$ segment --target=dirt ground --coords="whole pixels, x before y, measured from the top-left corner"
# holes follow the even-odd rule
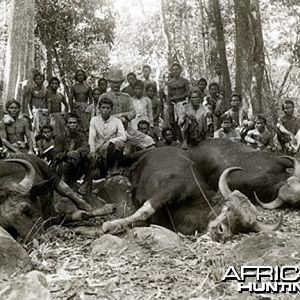
[[[238,294],[234,283],[223,283],[221,279],[228,266],[234,263],[234,253],[238,244],[252,237],[255,242],[257,234],[243,235],[236,236],[232,241],[224,244],[213,242],[208,235],[183,236],[179,235],[182,242],[181,249],[154,250],[150,240],[136,240],[129,232],[121,235],[127,245],[118,250],[107,253],[92,254],[92,246],[96,237],[89,234],[76,234],[76,227],[54,227],[45,234],[27,245],[31,258],[35,263],[35,267],[45,273],[50,285],[52,299],[83,299],[87,300],[100,299],[220,299],[300,299],[300,295],[252,295]],[[300,244],[299,227],[300,221],[299,212],[296,210],[284,209],[284,223],[277,235],[284,239]],[[271,223],[278,217],[279,211],[266,211],[259,208],[259,213],[261,220]],[[287,253],[283,262],[279,254],[275,254],[272,262],[276,265],[278,255],[278,263],[291,264],[300,264],[300,259],[293,259],[289,260],[290,254],[295,258],[295,253]],[[75,225],[92,225],[96,236],[101,224],[105,219],[99,219]]]

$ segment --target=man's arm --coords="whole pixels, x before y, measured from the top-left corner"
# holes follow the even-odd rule
[[[72,113],[74,106],[74,88],[75,87],[71,86],[69,94],[70,110]]]
[[[121,121],[117,119],[116,121],[117,129],[117,137],[111,139],[110,142],[114,143],[119,141],[121,142],[125,142],[127,138],[126,135],[125,129],[122,122]]]
[[[153,116],[152,103],[150,99],[148,97],[147,100],[147,106],[146,106],[148,118],[149,118],[150,127],[153,127]]]
[[[95,123],[95,119],[93,118],[92,117],[90,124],[89,132],[89,136],[88,141],[90,149],[90,153],[95,153],[96,151],[96,144],[95,142],[96,138],[97,134],[96,136],[96,131],[94,123]]]
[[[26,138],[28,143],[29,149],[29,153],[33,153],[33,142],[31,136],[29,125],[29,123],[28,125],[26,121],[24,124],[24,129]]]
[[[248,131],[248,132],[244,139],[247,143],[253,144],[257,144],[257,142],[254,138],[253,133],[253,131],[252,130]]]
[[[68,113],[69,109],[69,106],[64,95],[61,94],[62,98],[62,100],[61,100],[65,107],[65,113]]]

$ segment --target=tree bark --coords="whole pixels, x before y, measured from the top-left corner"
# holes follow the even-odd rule
[[[31,76],[34,65],[34,18],[35,0],[12,0],[10,10],[9,33],[4,74],[4,91],[3,100],[1,104],[3,107],[7,100],[14,98],[20,100],[22,95],[18,95],[20,83]]]
[[[231,92],[231,84],[228,66],[227,60],[226,49],[224,34],[224,30],[223,28],[221,12],[219,0],[212,0],[212,4],[214,15],[214,20],[216,29],[217,37],[217,45],[219,57],[219,63],[221,64],[222,68],[223,88],[224,96],[224,103],[226,107],[229,107]]]

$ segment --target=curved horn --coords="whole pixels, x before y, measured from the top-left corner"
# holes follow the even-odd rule
[[[282,200],[277,197],[276,199],[271,202],[267,203],[262,202],[258,197],[255,191],[254,190],[254,195],[256,200],[259,205],[265,209],[269,209],[269,210],[277,208],[281,206],[282,206],[283,202]]]
[[[219,179],[219,183],[218,184],[219,190],[222,196],[225,198],[229,197],[229,196],[232,192],[229,187],[227,182],[228,176],[229,173],[235,170],[241,170],[241,168],[237,167],[231,167],[224,170]]]
[[[278,220],[275,224],[270,225],[268,224],[264,224],[258,221],[256,221],[255,226],[255,230],[256,232],[267,231],[275,231],[279,229],[282,224],[283,220],[283,213],[281,213]]]
[[[33,185],[36,174],[36,172],[34,168],[31,163],[23,159],[6,159],[3,161],[8,162],[13,162],[21,164],[25,169],[26,171],[25,177],[19,182],[19,185],[29,192]]]
[[[296,158],[288,156],[281,156],[281,158],[285,158],[291,160],[293,162],[294,166],[294,171],[293,175],[296,177],[300,177],[300,163]]]

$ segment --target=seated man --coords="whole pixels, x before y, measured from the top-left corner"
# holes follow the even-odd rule
[[[106,175],[107,171],[111,171],[110,175],[115,175],[118,170],[118,161],[122,159],[124,147],[124,143],[126,140],[126,133],[122,121],[118,118],[111,115],[113,107],[113,101],[109,98],[103,97],[99,102],[98,107],[100,114],[92,118],[90,125],[89,137],[90,153],[90,158],[91,158],[89,170],[86,177],[83,185],[79,192],[85,194],[91,190],[92,182],[95,172],[96,167],[99,167],[103,174]]]
[[[282,152],[292,156],[296,154],[299,150],[300,144],[300,119],[294,116],[294,106],[295,108],[294,102],[290,100],[286,100],[282,106],[283,111],[284,115],[278,120],[277,129],[277,138],[279,142],[282,149]]]
[[[158,147],[173,146],[180,146],[180,144],[177,140],[176,142],[174,131],[171,127],[165,127],[164,129],[163,127],[162,133],[163,141],[162,141],[158,143]]]
[[[51,165],[55,169],[57,173],[67,184],[72,185],[85,174],[87,167],[89,148],[87,138],[84,134],[80,128],[79,123],[79,118],[77,114],[73,113],[68,113],[66,120],[66,126],[67,128],[65,132],[60,134],[55,138],[54,145],[53,156],[54,158]]]
[[[224,138],[229,139],[235,141],[240,141],[241,139],[239,132],[234,128],[233,123],[232,117],[229,115],[223,114],[221,117],[221,128],[215,131],[214,134],[214,138]]]
[[[54,145],[53,133],[53,129],[52,126],[48,125],[44,125],[41,129],[41,137],[36,143],[38,151],[38,156],[43,159],[44,159],[49,162],[52,160]]]
[[[271,134],[266,128],[266,119],[263,115],[258,115],[255,120],[255,129],[248,131],[248,132],[244,140],[254,148],[258,150],[271,150],[273,142],[273,138]]]
[[[183,137],[184,140],[182,146],[183,149],[187,149],[189,145],[190,146],[196,145],[203,140],[208,136],[213,133],[214,129],[214,122],[212,113],[203,105],[199,94],[198,90],[191,91],[191,97],[189,103],[185,107],[185,112],[183,122],[180,126],[182,127]]]

